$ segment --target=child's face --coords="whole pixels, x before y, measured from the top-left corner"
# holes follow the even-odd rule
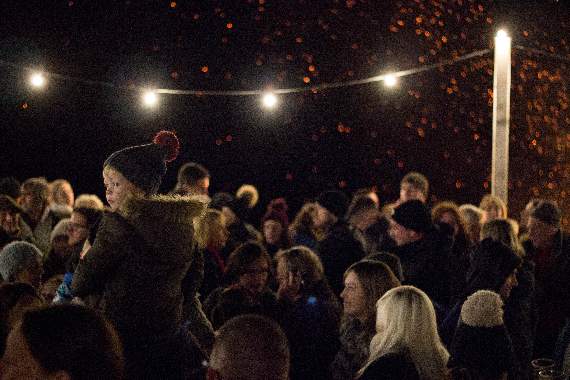
[[[104,185],[106,190],[106,199],[112,211],[116,211],[124,202],[127,198],[137,192],[137,188],[120,173],[111,167],[106,167],[103,172]]]

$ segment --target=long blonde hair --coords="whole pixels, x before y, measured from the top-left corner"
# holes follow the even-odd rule
[[[377,303],[376,335],[372,339],[370,346],[370,356],[366,364],[359,372],[360,377],[367,367],[380,357],[390,353],[398,353],[407,355],[415,365],[421,379],[436,380],[448,378],[448,372],[446,368],[449,354],[443,345],[437,331],[435,310],[428,296],[418,288],[411,286],[401,286],[388,290]]]

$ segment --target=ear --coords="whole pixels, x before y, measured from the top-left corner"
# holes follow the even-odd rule
[[[49,375],[48,379],[51,380],[71,380],[71,376],[65,371],[61,370]]]

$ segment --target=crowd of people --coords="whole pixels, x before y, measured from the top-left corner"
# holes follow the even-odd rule
[[[244,184],[234,193],[209,193],[211,175],[203,165],[191,162],[180,166],[177,185],[169,194],[157,194],[168,163],[177,158],[180,147],[175,133],[162,131],[148,144],[124,148],[110,155],[102,166],[107,205],[92,193],[76,197],[69,181],[30,178],[20,183],[13,177],[0,180],[0,379],[293,379],[474,379],[489,380],[534,378],[538,362],[551,371],[570,371],[570,237],[561,229],[562,213],[556,203],[546,199],[531,199],[518,220],[510,218],[504,201],[486,194],[477,206],[446,201],[429,206],[429,181],[422,173],[410,172],[401,180],[399,200],[382,205],[373,189],[360,189],[350,196],[338,190],[325,190],[290,216],[286,198],[272,199],[260,221],[253,218],[260,197],[255,186]]]

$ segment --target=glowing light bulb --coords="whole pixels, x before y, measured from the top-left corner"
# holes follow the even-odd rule
[[[266,93],[263,97],[263,105],[267,108],[273,108],[276,106],[277,102],[277,97],[272,93]]]
[[[397,83],[397,78],[393,75],[386,75],[384,78],[384,84],[389,87],[394,87]]]
[[[145,105],[150,107],[155,106],[158,102],[158,95],[153,91],[148,91],[143,94],[143,101]]]
[[[40,88],[44,86],[46,81],[45,78],[42,73],[34,73],[30,78],[30,82],[33,87]]]
[[[501,29],[501,30],[498,31],[496,37],[501,39],[508,38],[508,35],[506,31]]]

